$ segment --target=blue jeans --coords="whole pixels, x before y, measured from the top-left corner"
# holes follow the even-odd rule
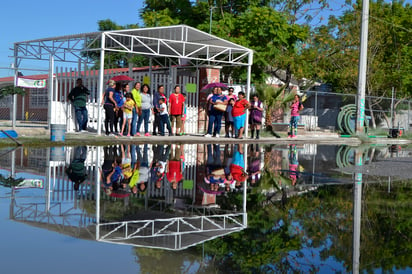
[[[210,134],[212,134],[212,128],[213,130],[213,135],[220,134],[221,126],[222,119],[223,113],[214,112],[213,109],[209,116],[209,121],[207,133]]]
[[[136,131],[139,115],[137,113],[137,112],[136,108],[133,108],[132,116],[131,127],[131,134],[133,137],[136,133]]]
[[[77,122],[78,126],[78,130],[87,130],[88,114],[87,108],[85,107],[76,107],[75,105],[75,115]]]
[[[163,137],[165,134],[165,126],[166,124],[169,134],[169,136],[172,132],[171,125],[169,115],[167,114],[163,114],[165,115],[160,115],[160,133]]]
[[[150,113],[150,109],[143,109],[142,112],[141,117],[140,115],[138,121],[137,125],[137,129],[136,133],[139,132],[140,132],[140,128],[143,121],[144,119],[144,127],[145,133],[148,133],[148,128]]]

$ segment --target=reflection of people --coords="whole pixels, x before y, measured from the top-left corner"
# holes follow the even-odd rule
[[[253,186],[259,181],[261,173],[261,167],[260,169],[261,161],[261,154],[260,149],[258,144],[257,143],[254,148],[253,143],[250,147],[249,156],[247,160],[248,162],[248,167],[247,169],[251,185]]]
[[[66,172],[69,178],[74,184],[73,188],[77,191],[79,188],[80,184],[84,182],[88,175],[86,172],[85,163],[85,162],[87,155],[87,147],[85,146],[79,146],[74,148],[74,156],[69,166],[66,170]]]
[[[219,185],[224,183],[225,181],[225,173],[223,165],[221,159],[220,154],[220,146],[217,144],[213,144],[213,150],[211,144],[207,144],[207,151],[206,174],[206,182],[210,184],[210,189],[216,191],[219,189]]]
[[[140,192],[144,192],[146,190],[149,180],[149,171],[150,171],[149,167],[148,148],[148,144],[144,144],[143,147],[143,154],[141,154],[140,150],[140,146],[137,146],[137,154],[139,161],[140,159],[139,176],[139,180],[138,185],[137,187]]]
[[[233,157],[233,161],[231,165],[230,166],[230,171],[233,178],[236,182],[236,186],[240,186],[242,182],[244,182],[248,177],[248,176],[245,170],[244,154],[243,150],[243,146],[241,145],[236,144],[235,147]]]
[[[171,152],[170,154],[169,163],[168,163],[166,168],[167,170],[166,175],[167,179],[171,185],[172,189],[177,189],[178,183],[182,182],[183,180],[183,164],[182,157],[183,145],[173,145],[174,147]]]
[[[153,145],[153,155],[152,172],[151,177],[152,175],[152,181],[156,182],[155,183],[155,188],[158,188],[157,189],[161,188],[162,179],[163,179],[165,174],[167,162],[169,157],[170,149],[170,145],[166,145],[166,149],[163,144],[156,144],[158,145]]]
[[[296,185],[297,180],[298,176],[298,171],[297,171],[299,163],[298,162],[297,152],[296,145],[294,144],[290,144],[292,145],[289,145],[289,169],[289,177],[293,186]]]
[[[76,81],[76,87],[73,88],[68,95],[68,100],[69,100],[73,103],[75,111],[75,115],[78,127],[77,130],[78,132],[87,130],[88,114],[87,107],[86,109],[87,98],[90,93],[88,89],[87,88],[83,86],[82,78],[78,78]]]

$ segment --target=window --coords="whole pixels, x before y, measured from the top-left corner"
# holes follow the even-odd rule
[[[40,89],[36,89],[32,88],[31,90],[30,88],[30,93],[29,100],[31,109],[32,108],[47,108],[48,106],[48,93],[46,88]]]

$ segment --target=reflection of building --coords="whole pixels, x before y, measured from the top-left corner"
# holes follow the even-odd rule
[[[37,227],[46,229],[84,239],[136,246],[177,250],[184,249],[206,241],[244,229],[247,223],[247,212],[237,212],[227,211],[217,208],[200,207],[195,203],[196,187],[196,145],[185,145],[186,158],[185,175],[194,180],[191,187],[181,185],[176,191],[172,191],[168,188],[156,189],[149,188],[146,192],[124,198],[109,197],[100,189],[100,178],[98,171],[102,158],[101,147],[88,147],[87,166],[89,177],[81,186],[78,192],[73,191],[73,184],[67,179],[64,170],[67,165],[66,157],[60,158],[56,155],[52,155],[51,150],[45,149],[47,166],[43,166],[43,173],[45,184],[44,189],[13,189],[10,207],[10,219]],[[70,148],[62,148],[65,156],[69,159],[74,150]],[[11,170],[16,170],[15,155],[10,162]],[[188,202],[183,205],[175,203],[179,199],[184,199]],[[29,172],[23,176],[32,176]],[[22,163],[28,160],[23,157]],[[15,175],[20,173],[14,171]],[[21,151],[17,150],[16,155]]]

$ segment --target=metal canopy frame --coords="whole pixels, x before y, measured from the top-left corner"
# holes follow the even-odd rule
[[[252,50],[186,25],[177,25],[173,26],[119,30],[87,33],[25,41],[14,43],[14,55],[15,83],[22,60],[49,60],[49,81],[54,75],[54,62],[68,62],[89,64],[94,62],[87,53],[92,52],[100,52],[100,61],[98,102],[102,101],[101,97],[105,89],[103,78],[104,74],[105,52],[112,52],[143,55],[152,58],[163,57],[179,61],[184,60],[198,67],[206,64],[212,66],[247,66],[247,100],[250,96],[251,70],[254,55]],[[101,110],[98,114],[98,124],[102,123]],[[52,85],[49,85],[49,93],[52,93]],[[102,134],[99,126],[97,134]],[[13,127],[15,127],[15,119],[13,119]],[[14,99],[14,109],[16,103]]]
[[[164,249],[171,250],[182,250],[219,237],[243,230],[247,227],[247,213],[238,213],[234,214],[228,214],[204,216],[184,217],[178,217],[167,219],[162,219],[100,223],[96,225],[96,240],[98,241],[117,244]]]
[[[207,62],[212,65],[237,65],[246,66],[252,64],[253,51],[247,48],[207,33],[186,25],[178,25],[174,26],[120,30],[86,33],[81,34],[38,39],[14,43],[15,57],[19,65],[22,59],[41,60],[48,61],[51,54],[55,61],[79,63],[77,62],[93,63],[93,60],[85,53],[103,50],[107,51],[137,54],[152,57],[160,57],[181,58],[189,60],[195,60]]]

